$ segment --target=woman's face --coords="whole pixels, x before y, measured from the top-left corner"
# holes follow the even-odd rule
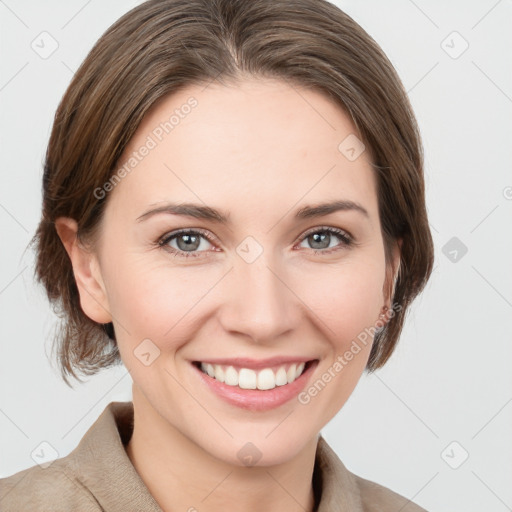
[[[377,189],[367,150],[362,152],[349,117],[320,93],[287,85],[279,80],[246,80],[235,86],[191,86],[160,101],[144,119],[117,167],[127,164],[119,182],[104,188],[109,195],[97,249],[97,275],[105,294],[98,299],[111,314],[122,359],[134,380],[134,391],[164,422],[165,428],[177,431],[214,457],[240,466],[248,453],[263,466],[291,459],[340,410],[354,389],[366,365],[372,340],[368,333],[378,320],[385,303],[386,265],[378,211]],[[173,214],[171,205],[189,204],[189,209]],[[341,209],[312,209],[336,202]],[[210,376],[200,370],[200,363],[210,363]],[[294,380],[302,362],[307,362],[301,377]],[[83,306],[89,300],[81,290]]]

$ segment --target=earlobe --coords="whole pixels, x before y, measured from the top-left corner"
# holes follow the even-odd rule
[[[71,261],[74,275],[80,297],[80,304],[85,314],[94,321],[102,324],[112,322],[112,317],[109,308],[106,292],[97,258],[93,251],[90,251],[81,244],[77,237],[78,224],[74,219],[66,217],[59,217],[55,222],[55,227],[58,235],[62,242]]]

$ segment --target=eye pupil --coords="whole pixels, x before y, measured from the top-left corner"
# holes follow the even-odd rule
[[[325,232],[316,232],[308,237],[312,243],[312,246],[316,249],[321,249],[326,248],[329,246],[330,238],[330,234]],[[324,242],[327,241],[327,243]]]
[[[180,250],[194,250],[198,248],[200,243],[199,238],[198,236],[189,234],[182,234],[177,237],[177,244]],[[180,242],[183,240],[187,240],[183,246]]]

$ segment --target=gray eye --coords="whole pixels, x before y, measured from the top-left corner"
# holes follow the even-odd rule
[[[169,235],[160,244],[167,246],[172,250],[176,252],[190,253],[207,251],[211,243],[206,236],[199,232],[193,231],[188,232],[180,232]]]
[[[323,231],[319,231],[308,236],[306,240],[311,244],[312,248],[317,249],[321,249],[328,248],[331,238],[331,234],[327,232]]]
[[[199,247],[200,243],[201,236],[189,234],[180,234],[176,236],[178,249],[185,251],[191,250],[195,250]]]

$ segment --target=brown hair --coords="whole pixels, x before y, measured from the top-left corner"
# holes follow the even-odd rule
[[[371,372],[383,366],[395,349],[409,304],[423,288],[431,273],[433,262],[433,245],[425,207],[422,145],[416,121],[404,88],[391,63],[377,44],[353,19],[326,0],[148,0],[125,14],[102,35],[76,73],[57,109],[47,151],[44,171],[42,218],[31,244],[36,244],[36,278],[45,287],[49,300],[61,319],[60,330],[54,343],[64,381],[69,374],[79,380],[76,370],[86,375],[120,362],[113,326],[95,323],[82,312],[71,262],[57,234],[54,222],[60,215],[77,220],[79,240],[91,239],[100,223],[108,196],[99,200],[92,192],[110,179],[121,155],[147,111],[162,97],[188,85],[239,79],[245,75],[275,78],[320,91],[335,101],[349,114],[372,157],[378,185],[379,211],[388,262],[393,241],[402,239],[400,270],[392,300],[399,306],[386,326],[376,333],[366,369]]]

